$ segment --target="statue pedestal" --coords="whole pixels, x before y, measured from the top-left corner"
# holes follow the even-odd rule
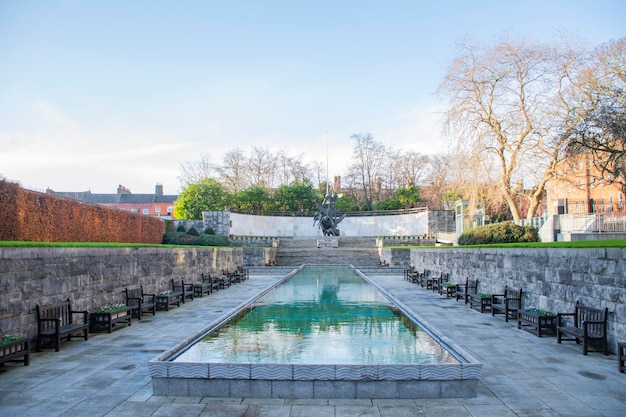
[[[327,237],[319,238],[317,241],[317,248],[337,248],[339,240],[338,237],[334,237],[330,236],[331,237]]]

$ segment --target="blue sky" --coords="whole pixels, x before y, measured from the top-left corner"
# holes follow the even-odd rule
[[[351,134],[369,132],[385,146],[430,154],[446,150],[438,117],[442,107],[434,95],[456,51],[455,43],[466,37],[483,44],[493,44],[503,32],[514,38],[549,41],[566,32],[590,47],[625,36],[626,4],[622,0],[570,1],[345,1],[79,1],[0,1],[0,174],[30,189],[114,193],[119,183],[138,193],[152,193],[157,182],[164,185],[165,193],[179,193],[180,163],[199,159],[206,152],[218,164],[226,151],[238,148],[247,153],[255,146],[325,164],[328,152],[330,176],[343,174],[352,152]]]

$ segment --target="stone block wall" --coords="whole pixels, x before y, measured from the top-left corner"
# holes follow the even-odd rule
[[[201,273],[219,274],[223,270],[231,270],[244,265],[243,248],[161,248],[157,247],[135,248],[48,248],[42,247],[24,248],[2,247],[0,251],[0,327],[5,331],[28,337],[36,336],[35,306],[52,304],[70,298],[77,309],[92,311],[102,306],[124,302],[123,291],[126,287],[133,288],[143,285],[146,292],[158,293],[171,288],[171,279],[196,282]]]
[[[481,249],[446,248],[436,249],[380,248],[381,258],[389,260],[391,267],[407,267],[412,265],[419,270],[428,269],[437,275],[443,272],[449,273],[452,282],[464,282],[466,278],[479,280],[479,292],[492,293],[501,293],[505,286],[524,289],[523,306],[534,307],[554,312],[572,312],[576,301],[592,307],[609,309],[609,345],[612,351],[616,350],[616,341],[626,340],[626,249],[615,248],[559,249],[550,248],[540,249],[505,248]]]
[[[227,236],[231,235],[230,229],[231,227],[230,212],[223,211],[219,212],[203,212],[203,218],[204,228],[211,227],[214,231],[216,235]]]
[[[419,212],[395,215],[359,216],[347,216],[338,226],[342,237],[411,236],[417,236],[432,235],[439,232],[455,232],[454,211],[435,211],[425,210]],[[286,238],[321,237],[322,233],[318,226],[313,224],[313,217],[285,216],[267,216],[222,212],[203,212],[204,227],[212,227],[216,234],[230,236],[254,236]]]
[[[451,210],[439,210],[435,211],[428,211],[428,230],[430,234],[439,233],[456,233],[455,212]]]

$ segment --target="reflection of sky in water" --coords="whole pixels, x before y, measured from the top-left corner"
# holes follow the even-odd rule
[[[249,310],[191,347],[175,360],[181,362],[276,363],[309,364],[341,364],[458,363],[456,359],[414,323],[390,307],[386,299],[373,287],[363,281],[349,268],[308,267],[304,269]]]

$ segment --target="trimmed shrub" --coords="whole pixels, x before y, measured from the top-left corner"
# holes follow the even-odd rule
[[[23,189],[18,184],[0,179],[0,240],[43,242],[112,242],[157,244],[161,242],[164,231],[164,223],[161,219],[94,204],[90,204],[70,199]]]
[[[215,233],[214,229],[210,227],[206,227],[203,233],[206,234],[211,235],[215,235]]]
[[[204,234],[197,238],[198,244],[202,246],[229,246],[229,242],[227,236]]]
[[[171,232],[163,234],[163,244],[180,245],[209,246],[229,246],[228,238],[226,236],[210,235],[203,234],[198,236],[194,236],[187,233],[177,232]]]
[[[182,224],[177,227],[176,232],[186,233],[186,229],[185,228]]]
[[[178,244],[178,241],[181,236],[185,236],[187,234],[183,232],[168,232],[163,235],[163,238],[162,243],[165,244],[170,244],[174,245]]]
[[[528,242],[539,242],[538,231],[531,226],[520,226],[510,222],[504,222],[502,223],[493,224],[477,227],[465,232],[460,236],[458,241],[459,245],[471,245],[490,244],[505,243]]]
[[[188,235],[195,236],[199,236],[199,233],[196,228],[192,226],[187,232]]]

